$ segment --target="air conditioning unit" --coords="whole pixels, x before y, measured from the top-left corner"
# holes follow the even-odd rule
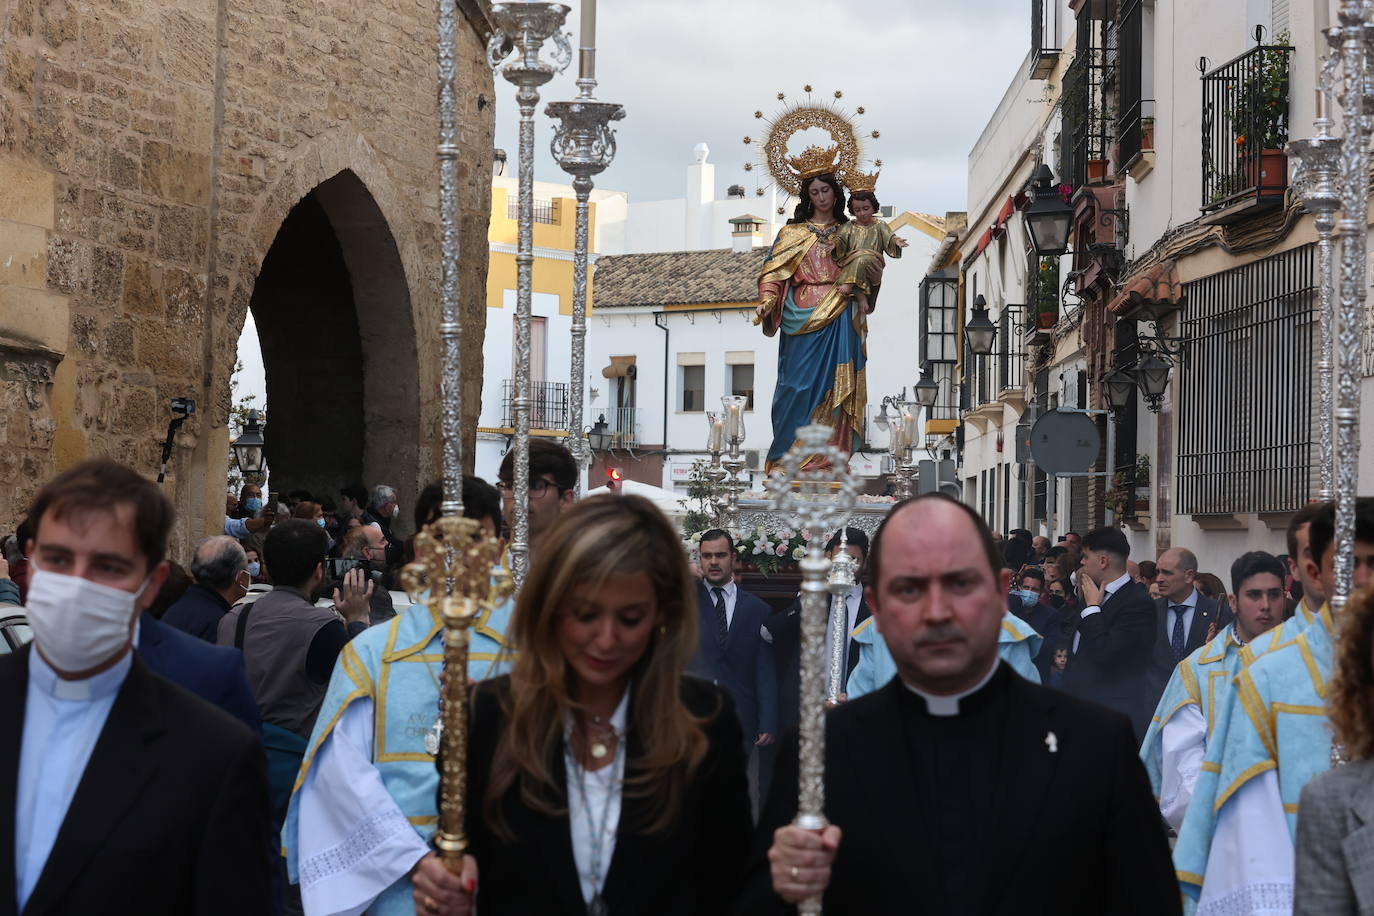
[[[761,467],[761,452],[758,450],[746,450],[744,454],[746,463],[745,466],[747,470],[759,470]]]

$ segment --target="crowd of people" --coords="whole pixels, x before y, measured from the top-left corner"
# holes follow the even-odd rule
[[[1285,557],[1251,550],[1211,577],[1186,547],[1135,560],[1121,531],[1107,527],[1050,541],[1020,529],[998,538],[969,506],[935,493],[897,503],[872,538],[854,527],[829,537],[827,554],[850,553],[862,583],[826,601],[845,635],[839,686],[825,716],[825,826],[796,825],[800,780],[798,726],[803,694],[826,689],[800,680],[802,601],[775,608],[743,588],[732,531],[704,532],[694,557],[656,507],[632,495],[575,496],[578,466],[563,447],[535,439],[529,459],[530,571],[517,597],[483,610],[470,629],[465,858],[455,868],[431,848],[440,804],[442,623],[424,602],[398,608],[389,592],[413,550],[392,529],[400,507],[391,487],[345,487],[333,499],[296,491],[270,506],[252,484],[226,499],[225,531],[199,543],[180,577],[167,554],[173,509],[154,483],[110,460],[84,462],[46,483],[5,551],[0,603],[23,604],[34,644],[0,659],[0,773],[12,827],[0,830],[0,912],[642,914],[777,914],[819,895],[827,913],[1090,914],[1248,913],[1355,914],[1371,893],[1363,831],[1374,783],[1374,599],[1360,591],[1339,618],[1332,613],[1335,510],[1314,502],[1291,518]],[[495,483],[463,478],[463,511],[493,538],[508,530],[513,504],[512,455]],[[1358,501],[1355,584],[1363,589],[1374,567],[1374,500]],[[412,511],[417,531],[437,519],[445,493],[437,482],[419,493]],[[1071,861],[1075,879],[1044,887]]]

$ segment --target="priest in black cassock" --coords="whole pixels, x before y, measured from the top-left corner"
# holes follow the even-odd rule
[[[971,509],[940,494],[925,494],[895,506],[872,543],[867,600],[900,672],[887,686],[827,714],[825,812],[831,825],[819,834],[790,826],[797,809],[798,736],[790,733],[780,751],[772,790],[761,817],[750,884],[737,913],[788,913],[790,905],[823,892],[826,915],[887,913],[1022,916],[1168,916],[1182,911],[1167,842],[1127,716],[1021,679],[998,658],[997,643],[1011,573],[1004,571],[987,525]],[[1055,876],[1051,893],[1045,893],[1045,876]]]

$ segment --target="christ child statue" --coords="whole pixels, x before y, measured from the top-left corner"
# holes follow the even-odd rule
[[[857,190],[852,193],[847,207],[855,219],[840,227],[835,240],[834,257],[840,269],[836,288],[843,293],[852,293],[867,313],[873,313],[885,265],[884,254],[897,258],[908,244],[906,240],[896,237],[888,224],[877,218],[880,206],[873,190]]]

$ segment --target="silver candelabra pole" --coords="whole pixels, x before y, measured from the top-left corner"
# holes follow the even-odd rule
[[[913,478],[916,470],[910,460],[916,420],[910,410],[911,405],[903,401],[898,401],[896,405],[898,415],[890,421],[890,449],[894,463],[892,483],[895,497],[900,500],[908,498],[913,495]]]
[[[622,105],[595,100],[595,0],[582,0],[582,23],[579,52],[579,95],[574,101],[548,103],[545,114],[560,121],[551,143],[551,151],[561,168],[571,176],[576,199],[573,306],[572,310],[569,433],[579,471],[577,488],[579,497],[582,474],[590,462],[590,453],[583,432],[583,405],[586,380],[585,355],[589,233],[589,195],[594,185],[593,177],[609,166],[616,153],[616,135],[609,122],[622,119],[625,113]]]
[[[792,516],[808,537],[807,556],[802,560],[801,617],[799,803],[795,826],[817,832],[828,824],[824,814],[824,762],[825,744],[824,715],[827,681],[824,667],[826,652],[826,615],[830,561],[824,555],[821,538],[836,526],[843,526],[857,499],[856,481],[848,466],[848,455],[831,443],[832,428],[816,424],[797,429],[797,441],[770,476],[767,484],[777,512]],[[802,916],[820,916],[822,900],[818,897],[803,901],[798,908]],[[819,470],[803,470],[804,463],[815,455],[824,459]]]
[[[747,463],[740,450],[746,433],[742,416],[747,403],[747,397],[731,395],[722,397],[725,439],[728,447],[720,458],[719,463],[725,471],[725,489],[721,505],[722,524],[732,530],[738,527],[739,519],[738,495],[748,486],[738,477]]]
[[[529,470],[530,352],[533,249],[533,223],[534,113],[539,100],[538,88],[567,67],[572,55],[568,37],[560,30],[570,7],[543,0],[510,0],[490,7],[496,30],[487,46],[489,63],[517,88],[516,100],[520,111],[519,154],[516,338],[513,377],[514,396],[512,402],[515,428],[513,473],[514,521],[510,549],[511,567],[517,589],[522,585],[529,563],[529,523],[528,506]],[[557,47],[552,62],[541,59],[541,49],[550,37]]]
[[[829,634],[830,649],[827,694],[826,699],[831,704],[838,703],[844,689],[845,649],[848,626],[848,618],[846,601],[849,590],[856,584],[856,562],[847,550],[847,528],[841,525],[837,551],[831,561],[827,587],[831,596],[831,618]]]
[[[1317,100],[1316,137],[1291,141],[1287,149],[1297,163],[1295,181],[1300,196],[1307,209],[1315,214],[1314,221],[1318,236],[1319,302],[1318,308],[1320,343],[1317,365],[1319,426],[1319,471],[1315,498],[1324,501],[1333,499],[1334,451],[1334,412],[1332,374],[1333,346],[1333,297],[1334,285],[1333,238],[1337,212],[1341,206],[1339,175],[1342,141],[1330,133],[1333,123],[1328,114],[1330,86],[1338,59],[1328,55],[1323,64]]]
[[[461,516],[463,511],[461,448],[462,413],[461,372],[462,329],[459,298],[459,271],[460,244],[457,205],[457,160],[459,153],[457,138],[455,81],[456,17],[456,0],[440,0],[437,19],[439,96],[438,101],[439,127],[438,159],[441,239],[441,313],[440,334],[442,349],[441,412],[443,493],[441,508],[442,516]]]
[[[1343,141],[1340,148],[1341,218],[1338,225],[1341,249],[1339,310],[1334,323],[1336,380],[1334,493],[1336,504],[1334,594],[1329,596],[1333,612],[1339,615],[1348,602],[1353,586],[1354,519],[1358,480],[1362,324],[1365,300],[1370,153],[1368,148],[1374,95],[1371,91],[1371,44],[1374,34],[1369,8],[1363,0],[1342,0],[1338,25],[1327,30],[1327,37],[1341,68],[1342,84],[1338,97],[1343,111]]]
[[[713,493],[725,479],[727,472],[721,463],[721,453],[724,446],[724,414],[707,412],[708,433],[707,450],[710,455],[710,459],[703,473],[707,480],[711,482]],[[729,525],[724,522],[725,501],[723,497],[711,499],[712,511],[716,525],[723,525],[733,531],[734,525]]]

